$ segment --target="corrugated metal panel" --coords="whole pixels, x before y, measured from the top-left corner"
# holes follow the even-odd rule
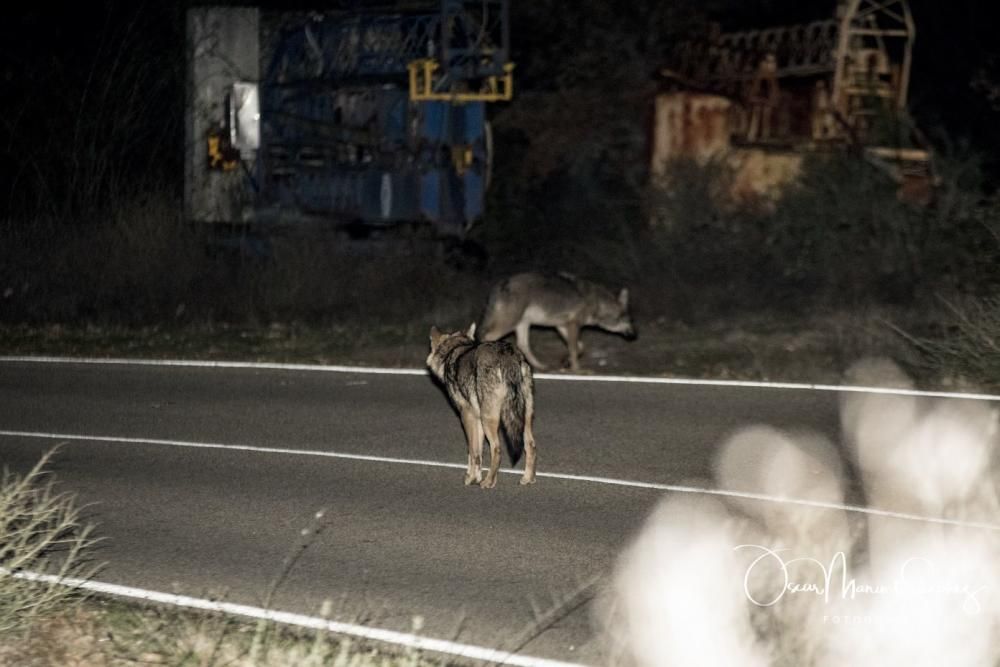
[[[653,147],[651,159],[651,172],[657,176],[662,175],[666,164],[673,158],[690,158],[702,162],[729,149],[729,116],[732,103],[726,98],[710,94],[686,92],[664,93],[656,97],[653,133]]]
[[[187,72],[185,179],[185,211],[188,219],[207,222],[230,222],[242,220],[252,197],[245,175],[239,170],[221,171],[207,169],[209,132],[224,125],[226,120],[225,99],[230,88],[236,81],[256,81],[259,76],[259,11],[253,8],[197,7],[189,10],[187,16],[188,57]]]

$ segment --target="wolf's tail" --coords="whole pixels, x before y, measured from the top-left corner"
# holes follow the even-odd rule
[[[505,364],[505,379],[507,386],[507,397],[501,411],[501,422],[512,467],[517,464],[524,452],[524,437],[526,420],[531,419],[533,411],[533,378],[531,366],[524,360],[511,357],[509,363]]]

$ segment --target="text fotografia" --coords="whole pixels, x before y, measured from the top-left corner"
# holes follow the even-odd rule
[[[763,545],[743,544],[733,549],[753,549],[761,552],[748,566],[744,579],[744,591],[748,599],[757,606],[766,607],[775,605],[787,594],[807,594],[822,598],[824,604],[834,600],[854,600],[862,596],[879,596],[896,595],[914,598],[949,595],[960,598],[962,611],[970,616],[982,611],[980,596],[987,587],[971,585],[954,581],[954,576],[941,576],[941,572],[929,559],[918,557],[910,558],[902,562],[894,580],[887,584],[860,582],[851,576],[844,551],[838,552],[826,563],[808,556],[785,559],[781,554],[789,549],[772,549]],[[750,579],[755,572],[759,574],[775,576],[783,586],[768,598],[760,599],[751,592]],[[790,568],[803,578],[794,580]]]

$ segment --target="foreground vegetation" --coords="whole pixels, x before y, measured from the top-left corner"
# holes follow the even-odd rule
[[[74,498],[57,490],[52,479],[47,476],[45,467],[51,457],[51,451],[26,473],[21,476],[4,470],[0,483],[0,634],[15,634],[25,631],[53,612],[62,609],[75,595],[65,587],[44,578],[77,578],[90,576],[95,567],[89,562],[89,552],[96,541],[92,536],[92,526],[84,524]],[[41,578],[26,578],[17,574],[25,571],[35,574]]]
[[[256,667],[298,665],[304,667],[442,667],[449,664],[405,649],[382,648],[317,631],[308,632],[270,626],[263,640],[257,625],[221,615],[128,603],[109,599],[93,599],[54,611],[18,635],[0,634],[0,665],[103,667],[150,664],[201,667]]]

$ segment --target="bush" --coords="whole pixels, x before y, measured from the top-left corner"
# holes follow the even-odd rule
[[[90,219],[66,220],[41,217],[28,221],[8,221],[2,233],[3,241],[0,251],[0,287],[5,307],[0,313],[9,321],[41,322],[83,320],[106,320],[144,323],[153,320],[171,319],[181,305],[195,298],[211,271],[204,260],[204,239],[182,220],[179,202],[162,193],[136,195],[105,214]]]
[[[732,175],[724,165],[712,163],[702,166],[678,160],[671,168],[668,188],[651,191],[649,198],[650,217],[654,224],[654,242],[643,247],[673,268],[672,282],[690,293],[713,294],[713,287],[725,293],[711,308],[722,313],[736,306],[758,308],[781,302],[786,310],[797,311],[803,303],[818,307],[853,307],[870,304],[912,305],[945,286],[974,290],[988,289],[997,279],[996,260],[1000,233],[992,222],[999,207],[985,205],[977,186],[978,167],[972,157],[955,154],[940,160],[941,187],[933,207],[914,207],[898,200],[896,184],[856,156],[838,155],[810,155],[804,160],[801,177],[787,187],[770,211],[728,207],[725,194]]]
[[[686,160],[675,160],[668,168],[663,187],[651,187],[646,196],[646,217],[650,222],[643,242],[645,291],[667,292],[666,298],[673,298],[674,306],[691,317],[759,309],[778,300],[774,271],[767,254],[763,252],[763,235],[765,228],[758,212],[730,207],[727,196],[733,176],[730,169],[719,161],[702,165]]]
[[[895,184],[859,159],[845,158],[815,158],[804,165],[802,180],[788,190],[769,221],[765,243],[767,251],[780,271],[780,279],[805,292],[817,293],[830,300],[850,303],[874,299],[906,300],[920,275],[920,259],[927,247],[926,219],[917,212],[901,204],[895,197]]]
[[[271,237],[252,249],[248,239],[192,225],[182,219],[180,203],[161,193],[124,201],[105,217],[72,223],[42,218],[25,223],[8,221],[0,230],[0,322],[40,324],[73,322],[135,326],[209,322],[252,324],[297,320],[317,325],[350,321],[364,325],[405,324],[462,313],[465,321],[469,307],[478,312],[486,289],[476,269],[456,269],[441,244],[427,238],[351,241],[344,235],[303,232]]]

